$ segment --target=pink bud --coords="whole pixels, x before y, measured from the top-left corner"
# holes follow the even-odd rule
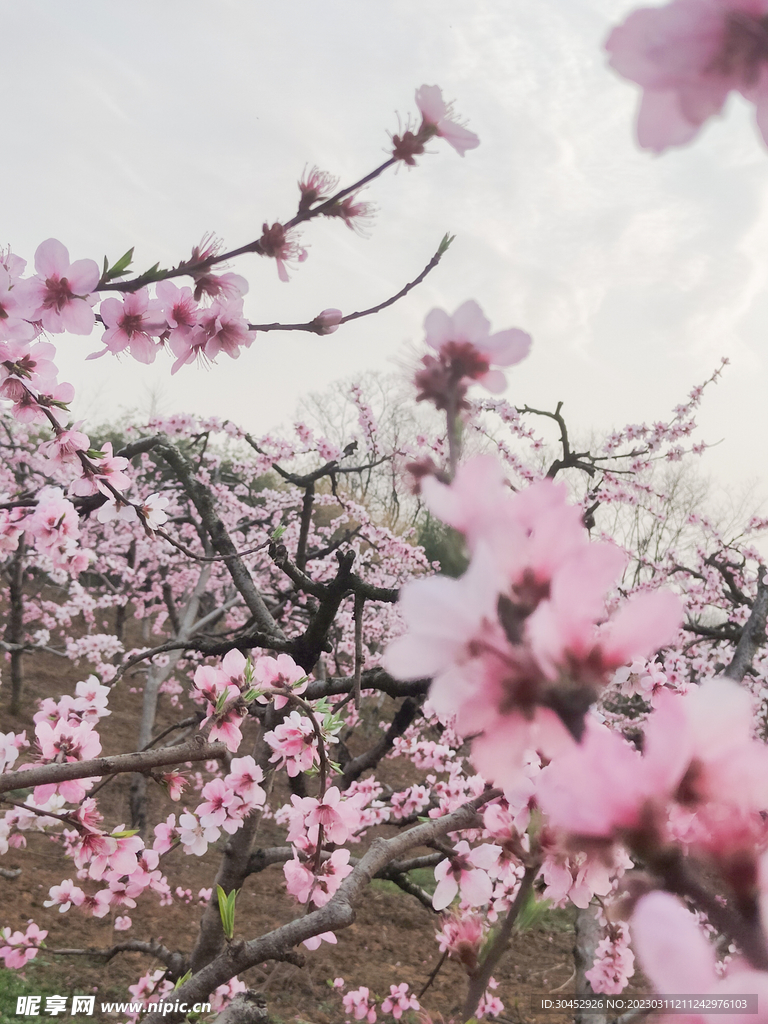
[[[312,322],[312,327],[315,333],[322,335],[330,334],[336,331],[342,319],[342,312],[334,308],[330,308],[321,312]]]

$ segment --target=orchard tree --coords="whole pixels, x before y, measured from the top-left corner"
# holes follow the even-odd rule
[[[117,453],[109,440],[97,447],[67,412],[73,388],[58,381],[51,335],[104,328],[101,351],[149,363],[165,348],[180,373],[189,362],[239,356],[258,330],[302,330],[322,335],[402,298],[436,266],[450,244],[447,236],[419,276],[376,307],[348,315],[328,309],[306,324],[248,324],[243,315],[244,278],[220,265],[250,252],[275,260],[281,280],[307,256],[296,231],[318,215],[353,223],[368,212],[359,190],[391,166],[415,163],[431,140],[442,137],[461,154],[479,144],[430,85],[415,94],[421,118],[394,136],[388,161],[346,189],[317,168],[303,175],[296,215],[230,252],[208,238],[175,267],[128,276],[131,252],[115,262],[74,261],[56,239],[40,243],[32,275],[9,250],[0,275],[1,395],[11,412],[2,524],[11,621],[4,645],[17,662],[58,635],[68,656],[88,658],[96,670],[69,695],[41,701],[32,737],[9,731],[0,746],[1,847],[20,850],[34,829],[58,837],[73,871],[48,893],[49,910],[103,917],[118,910],[122,929],[138,899],[174,899],[163,858],[174,849],[199,857],[221,840],[221,859],[191,948],[170,948],[152,936],[118,942],[100,955],[137,950],[161,962],[130,989],[148,1022],[184,1020],[193,1007],[211,1000],[220,1022],[263,1019],[264,1009],[238,976],[267,961],[298,963],[354,920],[356,904],[372,878],[387,878],[434,911],[440,952],[462,964],[468,980],[460,1020],[502,1013],[495,976],[520,913],[538,899],[598,909],[604,933],[583,976],[595,992],[619,993],[633,972],[635,953],[658,992],[694,991],[747,1018],[746,992],[768,998],[768,949],[764,924],[768,752],[760,712],[768,589],[753,538],[767,524],[755,519],[734,537],[692,512],[671,543],[622,548],[604,530],[617,509],[643,510],[638,522],[663,515],[665,496],[652,467],[704,449],[692,437],[703,384],[664,423],[629,425],[590,450],[574,450],[560,404],[550,412],[477,397],[476,386],[498,396],[506,386],[504,370],[528,356],[532,338],[518,327],[494,332],[476,301],[429,313],[412,396],[442,416],[441,430],[384,445],[361,393],[357,435],[332,442],[299,423],[292,438],[255,438],[231,423],[173,416],[131,436]],[[639,141],[654,148],[687,141],[733,87],[760,101],[766,33],[760,3],[675,0],[668,8],[637,12],[608,40],[614,66],[645,86]],[[454,579],[436,574],[420,549],[369,512],[339,481],[362,481],[382,465],[462,540],[467,569]],[[281,863],[287,891],[300,908],[293,920],[255,936],[237,912],[238,894],[254,874]],[[109,712],[110,690],[141,670],[144,704],[134,752],[102,755],[98,724]],[[394,978],[388,996],[338,979],[339,1006],[356,1021],[417,1011],[425,994]],[[132,830],[104,818],[96,796],[105,779],[133,772]],[[375,743],[358,754],[349,750],[349,733],[371,696],[395,701]],[[48,932],[32,920],[24,932],[4,929],[0,955],[11,969],[34,959]],[[377,771],[390,755],[410,759],[421,782],[386,792]],[[561,449],[548,465],[532,422],[554,421]],[[157,782],[179,806],[153,821],[144,791]],[[72,636],[76,608],[92,625],[113,608],[112,632]],[[178,703],[174,730],[155,731],[160,690]],[[280,846],[255,847],[266,816],[285,831]],[[126,609],[143,624],[142,647],[127,646]],[[472,434],[492,442],[498,454],[462,455]],[[432,866],[437,886],[430,896],[409,873]],[[51,438],[40,446],[18,423],[44,426]],[[706,1009],[693,1008],[688,1020],[709,1020]],[[22,701],[20,668],[12,699]]]

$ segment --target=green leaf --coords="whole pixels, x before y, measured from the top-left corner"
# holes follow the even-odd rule
[[[220,885],[217,885],[217,893],[220,916],[224,933],[227,939],[232,940],[234,933],[235,907],[236,900],[239,890],[233,890],[227,895]]]
[[[139,830],[137,829],[135,830],[125,830],[117,831],[110,834],[114,838],[129,838],[137,834]]]
[[[449,233],[446,233],[443,237],[437,251],[437,256],[442,256],[448,249],[454,240],[456,236]]]
[[[220,713],[224,708],[228,701],[229,695],[226,690],[219,695],[216,701],[215,710],[216,713]]]
[[[192,977],[192,973],[191,968],[181,977],[177,980],[174,986],[174,990],[178,989],[188,980]]]
[[[551,900],[544,898],[538,899],[535,892],[531,889],[525,902],[521,908],[515,921],[515,930],[520,931],[526,931],[542,918],[551,905]]]
[[[110,280],[124,275],[132,262],[134,250],[132,246],[127,252],[122,255],[108,271],[108,276]]]
[[[167,271],[159,268],[159,262],[155,264],[148,270],[141,274],[139,280],[143,282],[151,282],[162,279],[166,275]]]
[[[287,527],[284,525],[278,525],[269,537],[274,542],[280,540],[286,531]]]

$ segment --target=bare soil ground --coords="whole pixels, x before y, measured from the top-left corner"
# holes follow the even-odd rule
[[[3,858],[2,867],[23,869],[15,880],[0,879],[0,924],[22,929],[30,918],[49,930],[46,947],[25,971],[31,988],[64,994],[96,992],[98,999],[129,1000],[128,986],[144,973],[162,965],[139,953],[121,953],[106,963],[97,956],[59,956],[52,950],[106,948],[126,938],[156,939],[172,949],[189,950],[194,944],[201,910],[196,899],[199,888],[211,886],[219,859],[216,846],[200,859],[175,849],[160,863],[172,887],[191,890],[195,898],[189,905],[177,900],[166,908],[149,892],[130,913],[133,923],[128,932],[114,932],[112,917],[96,920],[74,909],[63,915],[42,908],[50,887],[73,875],[73,866],[57,843],[44,835],[30,833],[27,851],[12,850]],[[324,944],[315,952],[306,952],[304,966],[265,964],[242,976],[249,987],[265,992],[272,1020],[336,1024],[346,1020],[338,993],[330,987],[334,977],[344,977],[347,989],[365,985],[380,998],[388,994],[390,984],[405,982],[418,994],[437,964],[440,955],[434,937],[439,918],[416,899],[385,882],[374,882],[360,905],[354,925],[338,933],[338,946]],[[545,914],[529,930],[516,934],[496,973],[506,1024],[561,1024],[573,1015],[539,1015],[531,1011],[531,994],[573,992],[573,932],[568,913]],[[296,905],[285,893],[280,865],[250,877],[237,902],[236,937],[253,938],[295,917]],[[78,679],[87,677],[88,669],[48,655],[28,659],[25,710],[17,719],[7,713],[7,694],[0,698],[0,731],[27,729],[31,737],[37,698],[72,692]],[[116,754],[132,749],[137,718],[142,694],[128,692],[141,686],[141,677],[123,681],[112,693],[112,716],[102,721],[103,750]],[[420,1003],[433,1017],[442,1014],[446,1021],[459,1013],[466,988],[462,968],[446,961]],[[121,777],[106,786],[98,798],[111,828],[128,821],[128,778]],[[151,821],[161,820],[183,805],[172,804],[156,785],[151,792]],[[283,832],[267,820],[257,842],[264,847],[284,844]],[[390,785],[405,785],[409,766],[391,760],[384,766]],[[180,718],[165,697],[161,697],[160,727]],[[14,1007],[0,1005],[0,1021],[15,1020]],[[363,727],[358,738],[361,750],[370,740]]]

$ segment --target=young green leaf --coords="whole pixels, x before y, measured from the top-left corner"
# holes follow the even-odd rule
[[[217,892],[218,902],[222,927],[225,937],[229,940],[233,939],[234,931],[235,909],[236,900],[239,890],[233,890],[227,895],[220,885],[217,885]]]

